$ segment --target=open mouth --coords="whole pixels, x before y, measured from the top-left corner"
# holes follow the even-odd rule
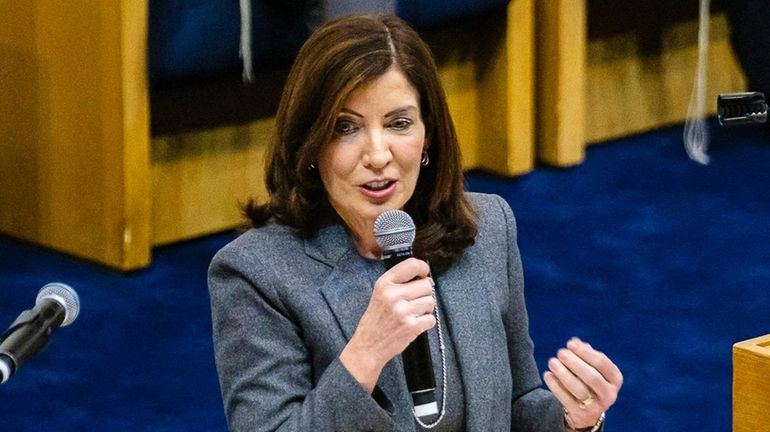
[[[364,189],[375,192],[384,190],[389,188],[394,182],[393,180],[385,180],[381,181],[376,181],[367,183],[362,185]]]

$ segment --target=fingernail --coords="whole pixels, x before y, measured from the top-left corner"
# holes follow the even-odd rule
[[[579,343],[583,343],[582,342],[579,338],[573,336],[572,339],[571,337],[567,343],[567,346],[574,349],[575,348],[577,348]]]

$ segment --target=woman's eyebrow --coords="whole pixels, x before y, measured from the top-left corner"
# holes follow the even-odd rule
[[[342,112],[356,116],[361,118],[365,117],[363,115],[357,112],[347,108],[344,107],[339,110]]]
[[[383,117],[391,117],[397,115],[406,113],[410,111],[416,111],[419,109],[413,105],[407,105],[402,107],[397,108],[385,114]],[[349,114],[360,118],[364,118],[364,115],[357,112],[351,109],[343,107],[339,110],[343,113]]]
[[[417,111],[418,109],[416,106],[412,105],[407,105],[388,112],[384,117],[388,117],[395,116],[395,115],[407,113],[409,111]]]

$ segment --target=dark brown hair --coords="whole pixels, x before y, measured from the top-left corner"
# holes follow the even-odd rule
[[[414,244],[416,256],[429,261],[434,272],[440,273],[458,260],[465,248],[473,244],[476,233],[475,214],[464,193],[463,176],[458,142],[434,60],[429,49],[413,29],[397,17],[381,15],[361,15],[341,18],[327,23],[314,32],[300,50],[288,76],[276,117],[276,130],[269,150],[266,183],[269,199],[265,205],[252,200],[245,206],[245,213],[255,228],[264,225],[270,217],[293,228],[303,238],[311,237],[321,227],[319,215],[331,209],[316,169],[308,168],[316,159],[324,145],[332,140],[336,118],[344,102],[354,90],[384,74],[392,66],[397,66],[418,91],[421,112],[426,132],[426,145],[430,163],[421,169],[414,193],[403,209],[413,217],[418,231]]]

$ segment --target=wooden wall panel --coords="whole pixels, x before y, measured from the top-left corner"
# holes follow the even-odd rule
[[[589,39],[587,48],[586,139],[589,143],[600,142],[665,126],[684,122],[693,88],[698,56],[697,49],[698,20],[689,19],[666,27],[649,29],[645,32],[627,32]],[[710,25],[710,47],[708,57],[707,107],[710,115],[716,115],[716,98],[719,93],[745,91],[745,80],[731,49],[728,23],[724,15],[718,13],[712,17]],[[648,39],[657,39],[657,49],[650,51]]]
[[[164,244],[237,227],[243,224],[244,220],[239,207],[250,198],[264,199],[266,195],[264,183],[264,171],[265,151],[273,130],[274,119],[268,118],[243,126],[218,128],[211,130],[153,138],[151,171],[152,185],[152,245]]]

